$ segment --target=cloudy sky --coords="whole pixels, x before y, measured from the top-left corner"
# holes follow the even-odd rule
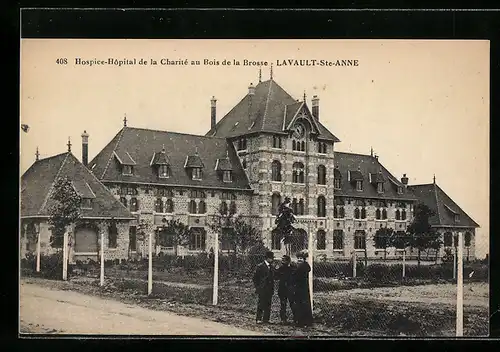
[[[29,133],[21,133],[21,174],[33,163],[37,145],[42,158],[66,151],[69,136],[73,144],[72,150],[77,157],[81,156],[81,134],[85,129],[89,134],[89,159],[93,158],[123,126],[123,118],[126,113],[129,126],[199,134],[205,134],[210,128],[210,97],[217,97],[217,118],[221,118],[247,93],[249,84],[258,82],[258,66],[243,66],[243,60],[272,62],[275,81],[297,99],[302,99],[305,90],[309,104],[313,95],[319,95],[321,120],[341,141],[335,150],[369,154],[372,146],[382,163],[399,179],[406,172],[411,184],[431,183],[435,173],[437,182],[481,227],[477,232],[477,254],[483,256],[488,252],[489,216],[489,41],[319,40],[278,40],[268,41],[232,40],[72,40],[21,40],[21,122],[30,125]],[[287,59],[358,60],[358,67],[320,66],[277,66],[277,61],[282,62]],[[77,57],[83,60],[136,60],[137,65],[75,65]],[[188,65],[161,65],[161,59],[188,60]],[[269,79],[269,66],[262,67],[262,80]],[[239,61],[242,65],[221,65],[225,59]],[[205,59],[219,62],[219,65],[203,65]],[[139,59],[145,59],[149,65],[138,65]],[[199,66],[189,64],[196,60],[202,61]],[[158,65],[151,65],[151,59],[156,60]]]

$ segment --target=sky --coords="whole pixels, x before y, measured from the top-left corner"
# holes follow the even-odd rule
[[[431,183],[435,174],[437,184],[470,216],[481,226],[476,232],[476,255],[484,258],[489,246],[489,41],[345,40],[124,40],[22,39],[21,44],[21,122],[30,126],[28,133],[20,132],[20,175],[34,162],[37,146],[42,159],[66,151],[69,137],[74,155],[81,159],[81,134],[85,129],[89,134],[89,161],[120,131],[126,114],[129,126],[204,135],[210,128],[210,98],[217,97],[217,121],[247,94],[249,83],[258,84],[259,65],[244,65],[244,60],[267,63],[262,69],[262,80],[268,80],[273,62],[273,79],[293,97],[301,100],[305,92],[309,106],[313,94],[320,97],[320,119],[325,126],[342,141],[334,147],[339,151],[369,154],[372,147],[383,165],[397,178],[408,175],[410,184]],[[289,59],[342,60],[358,60],[358,66],[286,66],[277,64]],[[83,60],[137,60],[135,65],[76,65],[77,58]],[[187,61],[189,65],[161,65],[162,59]],[[218,65],[203,64],[205,60],[218,61]],[[197,59],[202,65],[190,65]],[[143,58],[149,65],[139,65]],[[222,65],[226,59],[233,65]]]

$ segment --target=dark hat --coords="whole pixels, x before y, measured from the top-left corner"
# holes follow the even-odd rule
[[[297,253],[296,257],[299,258],[307,259],[306,258],[308,257],[308,253],[306,252],[300,252],[298,253]]]
[[[286,261],[291,261],[291,259],[289,255],[283,255],[282,259]]]
[[[274,253],[271,251],[267,251],[265,255],[265,258],[268,259],[274,259]]]

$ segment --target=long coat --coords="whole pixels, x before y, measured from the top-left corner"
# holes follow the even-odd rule
[[[309,288],[309,284],[308,275],[311,270],[310,266],[307,262],[303,262],[298,264],[293,276],[294,288],[294,298],[296,306],[297,315],[297,319],[300,324],[304,324],[308,325],[312,324],[313,320]]]
[[[261,262],[263,263],[258,264],[253,277],[253,281],[256,291],[260,295],[272,295],[274,292],[274,270],[272,265],[269,266],[269,269],[265,262]]]
[[[278,297],[286,297],[293,298],[294,292],[293,272],[295,269],[295,265],[291,264],[287,266],[282,264],[276,271],[275,279],[279,280],[278,289]]]

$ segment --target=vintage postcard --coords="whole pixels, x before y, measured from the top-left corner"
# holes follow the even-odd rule
[[[21,43],[20,154],[20,333],[81,334],[85,335],[306,336],[348,337],[360,336],[419,337],[489,336],[489,41],[467,40],[148,40],[22,39]]]

